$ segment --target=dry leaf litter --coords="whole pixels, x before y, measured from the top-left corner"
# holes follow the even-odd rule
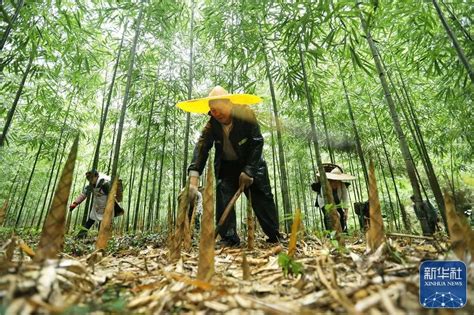
[[[0,284],[0,294],[4,311],[9,314],[56,313],[77,313],[81,310],[98,313],[187,313],[225,312],[232,314],[288,314],[292,313],[313,314],[349,313],[354,314],[432,314],[430,310],[421,308],[418,301],[418,267],[421,261],[427,259],[456,259],[448,253],[447,240],[400,236],[388,236],[388,241],[372,254],[366,254],[365,239],[354,237],[348,237],[345,249],[335,248],[329,239],[306,236],[298,244],[294,258],[305,267],[302,275],[285,277],[278,263],[278,253],[287,251],[287,240],[276,246],[267,245],[260,237],[256,239],[254,251],[241,248],[218,248],[215,254],[215,273],[210,282],[197,280],[198,250],[196,241],[189,252],[182,252],[181,257],[176,263],[169,264],[168,251],[160,241],[144,242],[152,245],[141,249],[137,246],[106,251],[100,250],[87,255],[73,257],[64,253],[60,259],[48,259],[41,263],[36,263],[30,258],[34,253],[25,242],[15,236],[8,240],[1,247],[2,258]],[[471,289],[468,293],[468,304],[461,310],[457,310],[456,314],[474,314],[474,294]],[[471,266],[468,286],[472,288],[473,279]],[[116,244],[130,237],[116,237]]]

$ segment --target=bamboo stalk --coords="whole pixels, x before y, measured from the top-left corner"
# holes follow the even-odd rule
[[[195,2],[196,1],[192,0],[191,5],[190,31],[190,39],[189,62],[189,69],[187,86],[188,90],[187,96],[190,100],[192,97],[192,90],[193,74],[194,76],[193,69],[193,56],[194,34],[194,20],[195,6]],[[188,148],[190,128],[190,114],[188,111],[186,114],[186,122],[184,142],[183,158],[182,175],[182,182],[185,183],[187,175],[188,159]]]
[[[443,26],[447,34],[451,40],[461,62],[463,64],[467,71],[472,83],[474,83],[474,71],[467,58],[465,54],[463,49],[459,43],[457,39],[447,22],[436,0],[432,0],[434,6],[440,19]]]

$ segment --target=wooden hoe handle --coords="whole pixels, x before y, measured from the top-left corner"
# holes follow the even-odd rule
[[[229,202],[220,218],[215,230],[215,239],[219,233],[231,210],[237,200],[240,196],[244,190],[244,186],[240,186],[239,188],[232,198]]]

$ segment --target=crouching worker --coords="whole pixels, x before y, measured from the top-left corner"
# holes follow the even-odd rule
[[[192,161],[188,169],[189,181],[189,196],[191,200],[195,197],[198,190],[199,177],[203,172],[211,148],[215,146],[214,166],[216,181],[216,223],[220,219],[233,196],[240,188],[244,188],[247,198],[251,193],[252,206],[262,229],[268,237],[267,242],[274,243],[279,242],[279,229],[278,216],[270,186],[267,167],[262,155],[264,141],[254,112],[246,105],[260,103],[261,99],[257,96],[246,94],[229,94],[223,87],[217,86],[209,92],[209,97],[178,103],[178,107],[186,111],[206,114],[210,116],[195,147]],[[219,230],[222,246],[240,246],[240,240],[236,228],[236,217],[235,208],[233,208]]]
[[[417,207],[415,200],[415,196],[413,195],[409,197],[413,203],[413,208],[416,215],[419,220],[422,229],[423,235],[427,236],[431,236],[437,231],[439,231],[437,211],[429,201],[430,200],[422,200],[420,207]]]
[[[348,216],[349,199],[347,187],[349,184],[348,182],[353,180],[356,178],[349,174],[345,174],[339,166],[334,165],[335,167],[329,172],[326,171],[326,176],[329,182],[334,201],[334,204],[338,213],[341,227],[343,232],[347,232],[348,230],[347,222]],[[324,209],[325,203],[322,196],[323,194],[322,189],[319,185],[320,191],[318,192],[317,201],[319,208],[323,210],[324,218],[324,222],[326,230],[331,230],[332,225],[330,221],[330,217],[328,212]],[[314,188],[316,186],[313,184]]]
[[[79,238],[85,238],[89,229],[93,226],[96,221],[102,221],[107,201],[108,195],[111,189],[111,181],[110,177],[95,170],[87,171],[85,175],[89,185],[86,185],[83,191],[74,201],[69,207],[70,211],[72,211],[81,203],[86,199],[89,194],[93,194],[93,203],[88,219],[77,236]],[[123,215],[124,211],[117,201],[122,199],[123,188],[121,182],[119,181],[117,189],[117,193],[114,208],[114,216],[118,216]]]

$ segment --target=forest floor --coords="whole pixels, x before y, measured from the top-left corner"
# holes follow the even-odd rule
[[[21,236],[2,238],[0,277],[1,314],[60,313],[64,314],[141,313],[176,313],[287,314],[331,314],[335,313],[364,314],[436,314],[433,310],[421,308],[419,301],[419,265],[421,261],[431,259],[451,260],[456,259],[449,254],[446,237],[438,236],[433,239],[418,237],[396,236],[388,237],[387,245],[371,255],[365,255],[366,246],[364,238],[356,235],[347,237],[345,248],[337,247],[329,238],[307,235],[299,240],[294,260],[302,265],[297,275],[285,274],[279,264],[279,254],[287,251],[288,242],[284,240],[277,246],[267,244],[259,237],[255,243],[255,249],[237,248],[215,248],[215,273],[210,282],[196,280],[198,261],[198,246],[194,245],[189,252],[182,252],[181,259],[170,264],[165,240],[157,234],[130,236],[117,236],[112,239],[106,253],[94,251],[94,235],[84,240],[76,240],[70,236],[66,237],[65,252],[60,260],[48,260],[41,264],[35,263],[27,254],[31,254],[29,247],[34,248],[39,237],[25,233]],[[474,291],[471,277],[468,286],[468,304],[460,310],[440,310],[439,314],[474,314]]]

